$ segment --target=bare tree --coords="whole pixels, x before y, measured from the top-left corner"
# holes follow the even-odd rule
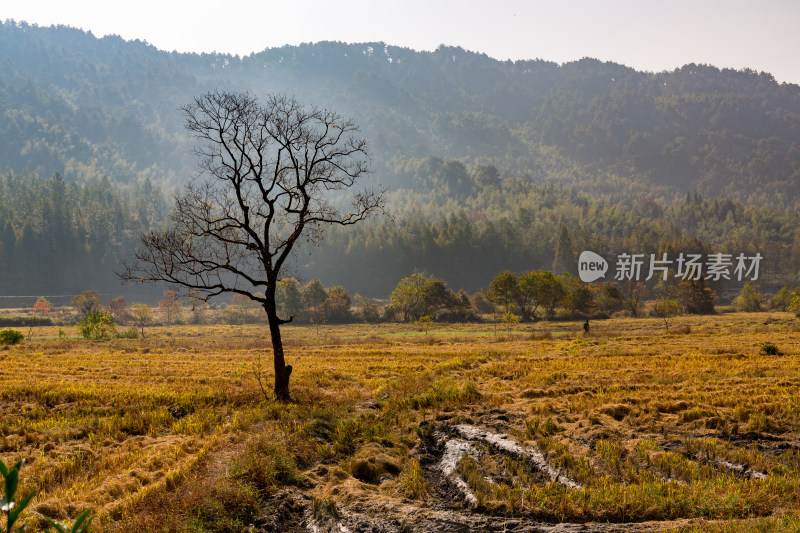
[[[280,327],[293,319],[278,317],[275,298],[282,270],[299,243],[317,242],[325,225],[353,225],[384,209],[383,190],[366,189],[358,192],[336,193],[352,188],[368,171],[367,145],[353,122],[331,111],[315,108],[306,109],[291,97],[271,95],[260,101],[251,95],[216,91],[201,96],[182,108],[186,118],[185,128],[201,142],[197,152],[201,160],[202,174],[176,199],[171,228],[167,232],[145,234],[132,262],[126,264],[120,276],[128,282],[164,282],[200,293],[205,300],[222,293],[240,294],[258,302],[267,314],[273,349],[275,379],[274,390],[277,400],[288,400],[291,366],[285,363]]]

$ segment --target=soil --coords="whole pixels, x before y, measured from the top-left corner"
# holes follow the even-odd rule
[[[405,503],[388,511],[384,505],[376,506],[360,504],[351,507],[320,510],[314,508],[311,498],[293,489],[285,491],[273,498],[271,505],[274,509],[272,514],[256,522],[251,528],[252,533],[458,533],[488,533],[493,532],[516,533],[634,533],[655,532],[689,525],[690,521],[613,524],[589,523],[584,524],[568,523],[551,524],[522,518],[508,518],[488,515],[473,511],[441,508],[434,504],[416,506]]]

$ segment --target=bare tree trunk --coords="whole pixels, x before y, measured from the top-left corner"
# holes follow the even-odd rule
[[[286,365],[285,362],[280,326],[282,322],[277,315],[274,303],[265,305],[265,309],[267,313],[273,349],[273,355],[275,379],[274,391],[277,400],[282,401],[290,401],[289,386],[289,382],[292,369],[292,365]]]

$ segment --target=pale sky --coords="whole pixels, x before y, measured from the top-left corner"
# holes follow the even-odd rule
[[[800,83],[800,0],[563,0],[397,0],[392,2],[361,0],[284,0],[280,1],[230,0],[161,1],[141,0],[135,2],[83,0],[1,0],[0,19],[13,19],[41,25],[62,24],[89,30],[98,37],[114,33],[126,39],[142,39],[163,50],[222,52],[244,55],[270,47],[328,40],[351,42],[379,41],[420,50],[433,50],[440,44],[459,46],[500,59],[544,59],[561,63],[586,57],[625,64],[639,70],[657,71],[670,70],[690,62],[712,64],[718,67],[749,68],[772,73],[778,81]]]

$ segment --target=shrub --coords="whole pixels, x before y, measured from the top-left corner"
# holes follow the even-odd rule
[[[82,336],[86,339],[101,339],[111,337],[115,332],[115,325],[111,314],[98,311],[94,311],[80,322],[78,328]]]
[[[783,286],[770,300],[770,307],[775,310],[787,311],[792,300],[793,292],[788,286]]]
[[[47,299],[43,297],[39,297],[33,307],[33,308],[37,313],[41,313],[45,314],[49,313],[52,309],[52,305]]]
[[[797,316],[800,317],[800,290],[795,290],[791,292],[791,297],[787,309],[792,312]]]
[[[24,339],[24,335],[20,332],[15,330],[4,330],[0,332],[0,344],[9,345],[16,344],[20,342]]]
[[[747,312],[754,312],[761,311],[761,295],[758,290],[758,288],[750,283],[746,283],[740,293],[733,301],[733,305],[738,311]]]
[[[768,355],[781,355],[781,352],[777,346],[778,345],[768,341],[761,344],[761,353]]]

